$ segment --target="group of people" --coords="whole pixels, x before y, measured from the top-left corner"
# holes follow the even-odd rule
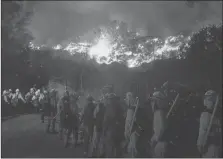
[[[71,92],[66,89],[63,96],[59,97],[55,89],[50,90],[36,91],[32,89],[27,94],[24,101],[28,103],[30,100],[32,104],[38,103],[41,107],[41,119],[44,123],[44,115],[47,119],[46,133],[56,132],[55,128],[56,120],[59,119],[59,135],[61,139],[65,139],[65,148],[70,144],[71,133],[73,137],[73,145],[76,146],[80,137],[80,130],[83,130],[84,153],[85,157],[104,157],[108,158],[131,157],[154,157],[158,158],[175,157],[222,157],[221,154],[221,101],[219,94],[213,90],[209,90],[203,94],[199,94],[181,85],[165,82],[160,88],[156,88],[148,97],[145,102],[139,99],[141,98],[136,96],[134,91],[127,92],[123,100],[115,93],[113,85],[107,85],[102,88],[101,95],[96,101],[90,94],[86,99],[86,105],[81,113],[77,103],[80,96],[76,92]]]
[[[101,157],[154,157],[158,158],[167,157],[221,157],[221,112],[221,100],[216,92],[212,90],[208,90],[204,95],[200,95],[183,86],[166,82],[160,88],[155,90],[147,99],[146,101],[140,101],[139,97],[135,96],[134,92],[127,92],[124,100],[115,94],[112,86],[103,87],[101,99],[95,101],[90,95],[87,99],[88,103],[85,107],[84,112],[82,117],[84,129],[84,151],[86,156]]]
[[[26,103],[26,102],[21,93],[19,89],[16,89],[14,93],[12,90],[13,89],[7,89],[9,90],[4,90],[2,94],[2,100],[3,98],[2,107],[2,116],[13,115],[13,114],[22,112],[24,107],[24,103]],[[19,106],[20,104],[20,108]]]
[[[41,121],[44,122],[44,115],[47,113],[45,113],[48,108],[49,104],[51,106],[53,105],[48,103],[51,101],[48,99],[53,98],[53,95],[51,94],[55,94],[56,91],[54,90],[49,91],[45,88],[40,89],[36,89],[35,86],[31,88],[30,89],[24,96],[23,96],[19,89],[17,89],[16,88],[15,93],[11,90],[13,89],[5,90],[4,90],[2,95],[3,99],[3,107],[2,115],[4,116],[16,114],[25,113],[41,113]],[[55,108],[57,108],[56,102],[54,105]]]

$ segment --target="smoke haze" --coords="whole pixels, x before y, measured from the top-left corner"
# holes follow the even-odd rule
[[[44,44],[50,46],[61,44],[65,44],[70,41],[75,41],[79,35],[82,40],[92,40],[94,36],[94,31],[97,27],[106,25],[112,20],[120,20],[128,23],[129,27],[134,30],[138,31],[143,35],[159,36],[164,37],[177,34],[182,31],[190,32],[195,31],[207,24],[219,24],[222,20],[222,1],[201,1],[192,8],[187,6],[184,1],[149,2],[131,1],[132,2],[122,1],[119,2],[115,1],[101,1],[96,2],[92,1],[79,1],[75,2],[69,1],[50,1],[46,2],[42,1],[36,1],[34,2],[28,2],[34,4],[35,8],[35,13],[28,28],[32,33],[35,39],[34,43],[38,45]]]

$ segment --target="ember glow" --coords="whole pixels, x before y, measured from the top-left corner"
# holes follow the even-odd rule
[[[111,51],[111,47],[109,42],[108,39],[104,38],[102,38],[98,40],[98,42],[89,49],[89,52],[88,52],[91,57],[95,57],[99,58],[104,57],[108,57]]]
[[[109,39],[109,35],[105,34],[103,34],[98,38],[96,39],[94,43],[86,42],[82,42],[76,43],[72,42],[67,45],[68,46],[62,47],[61,45],[57,45],[53,47],[52,48],[56,50],[60,50],[60,49],[68,51],[71,55],[77,53],[87,53],[91,58],[95,58],[98,63],[104,63],[108,64],[112,62],[113,61],[120,62],[120,60],[115,57],[110,61],[109,61],[111,53],[113,52],[115,56],[120,54],[121,50],[115,50],[117,43],[111,43],[111,39]],[[140,51],[145,53],[146,49],[144,44],[153,43],[157,43],[157,46],[154,47],[154,56],[158,55],[162,55],[166,52],[171,51],[175,51],[179,50],[180,45],[184,42],[187,42],[191,39],[188,37],[184,37],[183,35],[180,35],[176,36],[171,36],[164,39],[163,40],[156,37],[147,40],[143,43],[138,43],[137,47]],[[132,57],[131,58],[127,60],[128,67],[136,67],[140,65],[141,63],[145,62],[149,62],[155,59],[154,57],[146,56],[144,55],[143,57],[139,54],[132,56],[132,52],[131,51],[127,51],[123,53],[127,56],[130,56]],[[42,47],[36,46],[35,47],[33,43],[32,42],[30,45],[32,48],[39,49]],[[158,47],[158,42],[160,42],[163,41],[162,45]],[[121,44],[122,48],[125,47],[123,44]],[[169,57],[168,56],[168,54],[163,55]],[[103,57],[103,61],[101,60]]]

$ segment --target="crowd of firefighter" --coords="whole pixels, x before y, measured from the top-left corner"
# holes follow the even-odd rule
[[[222,107],[221,96],[215,91],[210,89],[200,94],[185,86],[180,84],[172,83],[167,81],[158,88],[154,89],[143,102],[134,91],[127,92],[124,99],[117,95],[113,85],[106,85],[101,90],[101,96],[96,100],[90,94],[86,98],[86,105],[82,106],[84,109],[80,111],[78,102],[80,97],[78,93],[72,92],[65,88],[64,95],[60,98],[56,89],[36,89],[34,86],[23,98],[18,88],[13,94],[11,90],[4,90],[3,93],[4,104],[15,109],[19,106],[19,101],[26,103],[27,107],[34,109],[41,114],[40,118],[43,123],[46,118],[46,133],[50,133],[59,132],[59,137],[64,140],[64,146],[67,147],[70,145],[77,146],[83,137],[84,157],[118,157],[155,157],[159,158],[174,157],[204,157],[202,158],[222,157],[221,120],[221,111]],[[55,126],[58,122],[58,131],[56,126]]]

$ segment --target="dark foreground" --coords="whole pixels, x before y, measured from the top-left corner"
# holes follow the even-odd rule
[[[83,149],[82,145],[75,148],[71,147],[67,148],[64,148],[62,139],[61,141],[57,134],[46,134],[44,130],[45,126],[45,123],[41,123],[40,119],[40,115],[34,114],[30,114],[32,115],[27,115],[19,116],[9,120],[2,122],[1,129],[2,134],[1,139],[1,157],[4,158],[75,158],[79,158],[83,157]]]

